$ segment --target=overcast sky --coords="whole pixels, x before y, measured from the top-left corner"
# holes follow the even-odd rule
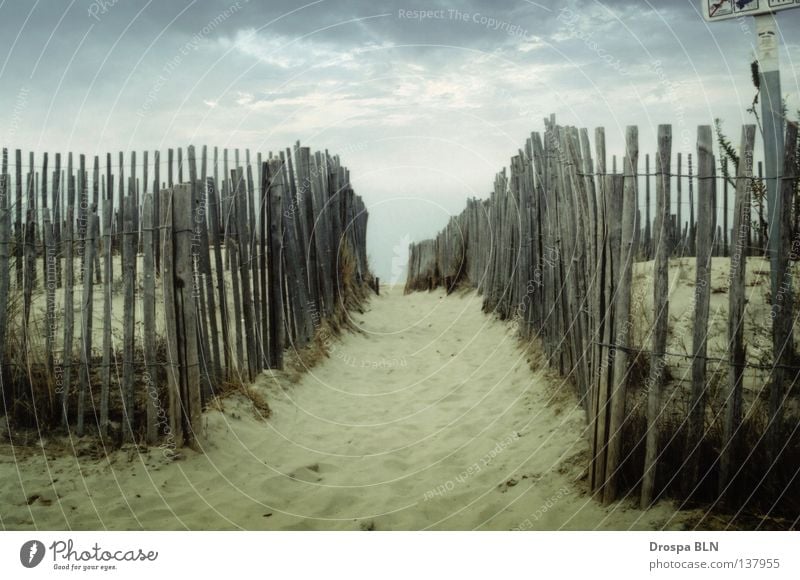
[[[754,54],[755,31],[751,17],[708,25],[701,19],[699,0],[460,1],[321,0],[307,4],[277,0],[96,0],[0,0],[0,143],[24,150],[99,153],[198,145],[275,150],[296,142],[340,154],[370,211],[369,253],[375,270],[385,281],[402,274],[391,268],[405,257],[407,242],[431,236],[473,196],[487,196],[494,176],[550,112],[565,124],[606,127],[610,153],[620,152],[625,125],[639,124],[641,150],[655,151],[655,126],[672,122],[675,150],[689,152],[694,148],[696,126],[720,117],[737,142],[741,123],[754,121],[745,111],[753,97],[749,66]],[[793,111],[799,109],[797,67],[800,57],[800,9],[781,12],[783,90]],[[424,20],[414,16],[418,10],[430,11]]]

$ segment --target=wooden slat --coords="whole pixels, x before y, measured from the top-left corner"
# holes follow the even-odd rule
[[[247,178],[247,213],[249,234],[247,240],[251,281],[253,307],[252,312],[253,319],[252,323],[255,346],[255,354],[254,367],[257,374],[266,366],[262,364],[264,360],[264,341],[261,331],[261,311],[262,305],[259,278],[259,258],[258,253],[259,247],[256,215],[257,211],[257,197],[255,192],[252,168],[249,162],[249,153],[248,151]]]
[[[0,373],[5,373],[7,363],[6,354],[6,342],[8,327],[8,307],[10,284],[10,268],[9,263],[11,235],[11,214],[9,207],[10,177],[7,172],[7,150],[3,148],[3,168],[0,174]],[[0,395],[0,403],[4,404],[4,409],[12,408],[15,394],[13,384],[5,387]],[[60,385],[56,385],[57,390]]]
[[[40,207],[42,219],[42,229],[41,233],[42,247],[42,278],[43,282],[47,287],[48,281],[48,275],[47,270],[48,266],[45,237],[47,232],[44,232],[44,210],[48,208],[48,166],[49,156],[47,152],[43,152],[43,156],[41,172],[41,185],[40,190],[41,200]],[[48,358],[53,353],[48,349]],[[52,231],[51,233],[46,235],[52,235]]]
[[[83,291],[81,305],[81,362],[77,409],[77,423],[76,430],[78,436],[84,436],[84,424],[86,408],[86,397],[91,395],[89,391],[90,376],[92,363],[92,341],[93,285],[94,277],[96,224],[95,215],[88,211],[85,215],[87,225],[85,243],[85,268],[83,280]]]
[[[306,278],[301,264],[303,260],[298,233],[296,227],[295,213],[289,205],[294,203],[290,192],[291,188],[284,187],[284,194],[290,194],[283,198],[283,209],[280,214],[283,221],[285,266],[287,282],[287,294],[292,304],[295,326],[297,333],[295,347],[302,347],[309,342],[313,333],[313,325],[308,308],[308,296],[306,288]],[[283,171],[282,177],[286,175]]]
[[[268,226],[269,220],[269,207],[267,195],[269,188],[269,171],[266,162],[260,162],[259,178],[260,188],[259,217],[259,277],[258,281],[263,302],[260,322],[262,367],[266,369],[269,365],[270,334],[269,327],[269,314],[270,308],[268,304],[269,293],[268,284],[268,244],[269,230]]]
[[[156,357],[156,320],[155,267],[155,236],[153,204],[153,195],[147,193],[143,195],[142,220],[143,254],[143,292],[142,301],[145,366],[144,386],[146,391],[146,420],[145,437],[148,444],[156,443],[158,436],[158,411],[161,407],[159,399],[158,386],[158,367]]]
[[[217,302],[215,297],[214,280],[212,274],[210,253],[211,243],[209,237],[207,214],[209,206],[207,182],[204,178],[198,184],[200,191],[200,198],[197,210],[196,225],[200,230],[200,239],[199,248],[201,279],[203,287],[204,300],[206,304],[206,316],[208,320],[208,336],[209,350],[213,372],[210,378],[210,386],[212,390],[222,378],[222,357],[219,342],[219,331],[217,319]],[[203,397],[211,395],[211,393],[205,393]]]
[[[160,213],[161,208],[160,193],[162,186],[160,179],[160,151],[154,151],[154,169],[153,192],[153,214],[152,223],[157,227],[161,224]],[[154,239],[155,267],[156,275],[160,277],[161,267],[161,244],[157,234]]]
[[[637,205],[638,155],[638,126],[629,126],[626,130],[626,155],[623,170],[624,180],[621,239],[622,246],[619,276],[619,284],[616,291],[614,309],[618,322],[615,326],[614,344],[616,345],[614,357],[613,386],[611,393],[605,484],[603,491],[603,502],[607,505],[616,499],[620,464],[622,457],[622,431],[626,416],[626,408],[629,355],[626,349],[633,346],[630,341],[632,324],[631,315],[631,295],[633,264],[635,257],[634,235]]]
[[[55,264],[56,268],[56,285],[58,289],[62,287],[62,242],[61,237],[63,208],[64,202],[63,196],[64,187],[61,172],[61,156],[58,152],[55,156],[55,167],[53,175],[53,211],[54,233],[54,242],[56,249],[56,260]]]
[[[105,270],[103,293],[104,302],[103,315],[103,354],[101,374],[100,421],[99,427],[101,436],[105,437],[108,433],[109,417],[109,401],[111,380],[112,348],[113,278],[112,262],[113,264],[112,243],[113,199],[111,190],[108,190],[108,196],[103,207],[103,236],[104,272]]]
[[[268,215],[269,233],[268,259],[269,277],[269,295],[267,303],[269,310],[269,362],[270,368],[282,368],[285,331],[284,324],[283,289],[283,268],[282,264],[283,244],[283,225],[282,214],[284,187],[281,169],[281,162],[277,159],[271,159],[268,163],[267,179],[269,180],[268,199],[269,211]]]
[[[699,474],[699,446],[705,432],[707,340],[711,285],[712,244],[716,218],[713,211],[714,183],[710,178],[713,174],[712,131],[711,126],[699,126],[698,131],[697,147],[698,153],[698,188],[696,238],[694,242],[696,250],[696,265],[694,319],[692,353],[692,386],[688,420],[686,477],[684,481],[686,495],[691,495],[698,482]],[[692,196],[692,189],[690,185],[690,200]],[[689,162],[691,168],[691,156]]]
[[[798,125],[794,122],[786,122],[782,179],[779,184],[778,195],[778,209],[776,213],[780,220],[780,237],[778,247],[777,270],[775,274],[778,282],[776,294],[772,299],[772,311],[770,315],[772,319],[773,366],[770,378],[768,408],[769,422],[766,436],[769,459],[777,462],[786,443],[780,439],[785,436],[784,429],[784,409],[788,388],[792,388],[798,382],[798,371],[791,367],[796,367],[793,332],[795,314],[792,283],[792,270],[790,266],[790,256],[797,256],[796,242],[792,238],[793,233],[792,212],[793,202],[796,198],[797,178],[797,149]]]
[[[135,372],[135,298],[136,286],[135,265],[136,255],[135,246],[134,215],[137,211],[134,197],[130,195],[123,198],[123,238],[122,269],[124,293],[123,332],[123,371],[122,386],[123,420],[123,440],[130,443],[135,440],[134,408],[135,400],[134,390]]]
[[[196,450],[200,450],[201,422],[201,412],[200,367],[198,341],[198,311],[195,299],[192,251],[193,219],[193,202],[191,184],[180,184],[173,187],[172,206],[172,216],[174,244],[174,260],[175,312],[177,324],[180,387],[183,418],[184,443]]]
[[[222,356],[224,357],[223,376],[229,378],[232,367],[230,359],[231,357],[228,314],[228,303],[224,275],[219,226],[220,221],[219,214],[220,202],[216,187],[216,178],[212,179],[208,178],[207,182],[209,221],[212,226],[209,232],[210,243],[214,250],[214,270],[219,300],[220,325],[222,330]]]
[[[605,176],[604,192],[606,213],[605,217],[607,229],[605,271],[605,292],[606,310],[603,331],[603,344],[611,344],[615,337],[619,326],[625,322],[619,320],[616,312],[615,297],[618,290],[621,260],[623,196],[622,177],[616,174],[609,174]],[[605,364],[601,364],[601,373],[599,378],[596,408],[596,432],[593,455],[594,461],[594,478],[595,488],[599,490],[606,478],[607,448],[609,438],[610,398],[611,390],[614,383],[614,357],[616,353],[605,347]]]
[[[173,188],[161,189],[160,195],[161,209],[160,239],[162,264],[163,307],[165,326],[167,389],[169,425],[168,447],[173,448],[183,442],[183,416],[184,410],[181,391],[181,359],[179,346],[174,263]]]
[[[644,178],[645,182],[645,215],[643,232],[644,234],[643,246],[644,252],[644,260],[651,260],[653,257],[653,238],[652,234],[651,205],[651,184],[650,161],[650,154],[645,154],[645,174]]]
[[[677,162],[676,175],[678,176],[676,180],[676,193],[677,201],[676,205],[678,233],[678,240],[677,255],[682,257],[685,253],[685,240],[683,236],[682,205],[683,207],[682,192],[682,188],[683,178],[681,177],[682,171],[682,155],[679,151],[677,154]]]
[[[86,267],[86,247],[87,218],[89,205],[88,194],[88,183],[86,169],[86,160],[85,155],[79,154],[79,166],[77,184],[78,203],[77,214],[77,229],[78,245],[80,257],[80,271],[79,278],[83,280]]]
[[[94,156],[93,169],[92,203],[89,211],[97,218],[99,217],[100,173],[99,160],[99,156]],[[99,242],[101,238],[101,233],[98,229],[95,233],[93,256],[95,261],[94,266],[95,284],[102,284],[102,271],[99,247]]]
[[[50,210],[46,206],[43,210],[43,261],[45,265],[44,272],[44,280],[46,297],[45,336],[45,343],[47,372],[52,375],[54,371],[54,358],[53,354],[56,323],[55,312],[56,289],[55,270],[55,258],[56,250],[53,238],[53,227]],[[0,345],[4,344],[2,334],[0,334]],[[0,215],[0,220],[4,219]]]
[[[240,263],[238,217],[235,202],[235,193],[231,195],[231,190],[228,189],[225,207],[225,246],[228,256],[228,267],[231,273],[233,301],[233,316],[230,320],[234,327],[235,347],[235,362],[237,370],[241,373],[242,365],[246,363],[242,329],[242,311],[240,287]],[[228,182],[235,185],[237,181],[235,177],[236,171],[232,170],[232,180]]]
[[[747,249],[750,226],[750,186],[753,173],[752,161],[755,136],[755,125],[745,125],[742,129],[739,164],[738,163],[734,204],[733,235],[731,242],[728,326],[729,363],[725,401],[725,413],[723,435],[723,443],[720,455],[720,475],[719,480],[720,496],[724,495],[733,468],[739,456],[739,431],[741,422],[743,397],[742,382],[746,359],[744,337],[745,288]]]
[[[204,241],[202,233],[205,220],[204,197],[204,185],[198,178],[196,150],[193,144],[187,148],[187,153],[189,172],[189,183],[191,191],[192,243],[192,289],[198,311],[196,315],[198,332],[197,341],[199,352],[201,384],[201,395],[203,400],[208,400],[212,397],[213,385],[214,364],[209,341],[208,312],[206,286],[204,278],[205,268],[204,253],[208,252],[208,239]]]
[[[321,311],[325,316],[333,313],[333,279],[331,271],[332,258],[331,257],[329,225],[329,210],[326,204],[326,187],[325,183],[327,173],[321,153],[316,153],[313,158],[311,171],[312,177],[311,184],[312,192],[314,241],[316,248],[316,255],[319,267],[317,274],[320,288],[321,302],[322,306]]]
[[[654,497],[660,431],[659,426],[662,410],[662,392],[665,381],[664,371],[666,364],[665,355],[669,323],[669,282],[668,278],[670,247],[668,229],[670,200],[671,150],[672,142],[671,125],[660,125],[658,129],[658,151],[656,161],[656,221],[653,240],[656,245],[654,249],[655,262],[654,267],[654,315],[652,349],[648,386],[647,415],[647,430],[644,472],[642,481],[641,504],[643,508],[649,507]]]
[[[73,362],[72,358],[74,333],[74,289],[74,259],[73,244],[74,220],[73,216],[74,208],[71,202],[66,209],[64,238],[63,242],[65,263],[64,280],[64,330],[63,353],[63,382],[61,386],[61,411],[62,425],[67,428],[68,422],[68,403],[71,384]]]
[[[23,205],[22,198],[22,189],[23,185],[22,174],[22,152],[18,148],[15,152],[15,202],[14,238],[15,240],[14,249],[16,280],[16,288],[21,289],[23,285],[23,242],[22,219],[22,209]]]
[[[242,302],[241,304],[247,352],[248,381],[252,381],[258,371],[258,347],[256,342],[254,310],[252,296],[250,254],[250,233],[247,203],[247,192],[244,177],[243,168],[239,167],[236,171],[234,190],[235,216],[237,220],[238,236],[239,267],[237,273],[240,277]]]

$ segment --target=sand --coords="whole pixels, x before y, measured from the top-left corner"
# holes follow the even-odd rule
[[[123,449],[98,458],[88,454],[72,457],[48,448],[0,446],[0,524],[5,529],[211,529],[338,530],[683,529],[690,514],[665,501],[645,512],[635,507],[636,497],[605,508],[589,497],[583,473],[588,455],[584,415],[570,387],[547,370],[531,371],[541,361],[520,348],[512,327],[480,312],[481,298],[470,292],[446,297],[441,291],[403,296],[400,287],[387,287],[351,320],[361,331],[330,340],[330,355],[293,384],[284,373],[261,376],[254,388],[267,397],[273,416],[263,421],[249,402],[238,396],[226,398],[204,416],[203,454],[185,450],[180,460],[168,460],[160,450]],[[76,441],[79,450],[90,444]]]
[[[770,266],[768,260],[758,257],[748,257],[746,265],[744,331],[747,364],[766,366],[768,369],[746,368],[743,373],[745,412],[749,412],[759,397],[764,398],[769,380],[772,361],[772,320],[769,293],[770,283],[769,278]],[[696,258],[674,258],[669,261],[669,329],[666,351],[679,355],[689,355],[692,351],[692,343],[695,303],[697,294],[695,290]],[[729,355],[728,325],[730,273],[731,258],[716,257],[712,259],[708,335],[708,356],[726,360]],[[635,263],[632,290],[632,343],[646,350],[652,346],[653,297],[653,261]],[[677,403],[684,409],[689,400],[689,391],[691,383],[691,357],[669,356],[667,362],[670,374],[666,400]],[[728,365],[723,362],[709,361],[707,369],[712,384],[726,384]],[[786,414],[800,413],[797,397],[787,397],[783,404]],[[711,405],[715,410],[721,407],[724,390],[712,390],[709,395]],[[792,288],[800,287],[800,273],[796,269],[792,274]],[[794,338],[796,345],[800,340],[800,326],[794,325]]]

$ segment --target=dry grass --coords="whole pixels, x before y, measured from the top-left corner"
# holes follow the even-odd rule
[[[3,353],[2,382],[4,408],[12,419],[15,427],[21,428],[36,429],[50,425],[58,413],[58,407],[55,378],[48,368],[44,321],[34,318],[33,313],[27,329],[24,323],[23,308],[23,299],[21,291],[13,291],[8,296],[6,340]],[[76,374],[80,366],[76,363],[72,368]]]
[[[339,298],[331,316],[321,319],[310,342],[301,348],[288,349],[284,354],[284,369],[271,371],[274,378],[282,382],[285,386],[298,383],[304,376],[306,372],[330,356],[330,346],[344,331],[361,332],[350,320],[350,311],[363,312],[363,305],[373,292],[371,288],[373,281],[372,275],[368,273],[364,280],[358,281],[355,257],[346,243],[340,251],[339,260],[340,269],[338,283]],[[250,401],[259,417],[265,419],[270,416],[271,411],[265,395],[259,388],[241,383],[229,383],[223,389],[223,393],[219,398],[223,399],[234,394],[239,394]],[[223,407],[220,402],[214,404]]]
[[[746,397],[744,415],[738,439],[739,447],[730,486],[723,501],[719,500],[719,458],[723,443],[723,422],[727,367],[707,368],[705,430],[702,440],[689,447],[687,443],[687,421],[690,405],[691,381],[678,381],[668,373],[662,399],[663,411],[659,421],[659,452],[656,489],[661,491],[660,497],[675,500],[679,506],[698,509],[710,515],[702,521],[689,522],[689,527],[697,524],[703,529],[796,529],[800,514],[800,434],[798,413],[788,409],[800,408],[797,390],[788,394],[784,427],[776,438],[783,446],[776,455],[770,455],[766,442],[768,418],[764,397]],[[618,482],[620,495],[638,498],[643,470],[647,427],[646,404],[650,365],[649,355],[644,354],[630,358],[626,420],[623,426],[622,457]],[[536,338],[522,343],[530,367],[547,378],[546,393],[556,407],[576,405],[577,386],[550,367],[540,343]],[[700,478],[696,489],[686,489],[688,459],[692,452],[697,455],[700,467]]]
[[[800,457],[800,433],[794,432],[788,422],[777,439],[785,444],[772,462],[766,443],[767,414],[763,402],[758,399],[747,407],[738,435],[739,449],[734,462],[735,472],[723,501],[719,501],[719,454],[724,444],[723,431],[724,411],[718,383],[723,377],[712,377],[707,394],[707,409],[704,435],[701,442],[687,442],[689,397],[688,388],[674,385],[664,393],[665,404],[659,423],[659,451],[656,489],[662,490],[662,496],[684,502],[686,506],[712,509],[726,518],[729,526],[746,528],[755,519],[767,517],[772,523],[794,521],[800,513],[800,478],[796,478]],[[620,468],[620,485],[622,492],[637,497],[644,466],[644,445],[647,427],[645,393],[635,393],[629,397],[627,417],[623,429],[623,455],[626,459]],[[693,453],[699,458],[700,478],[695,489],[687,489],[687,460]]]
[[[229,382],[224,383],[217,392],[216,396],[212,398],[206,406],[206,410],[213,409],[225,413],[224,400],[233,396],[238,396],[248,401],[252,408],[254,415],[257,419],[264,420],[268,419],[271,415],[271,409],[263,393],[258,389],[250,385],[239,382]]]
[[[48,367],[46,356],[44,317],[31,315],[28,339],[24,331],[21,292],[15,291],[8,297],[8,327],[2,371],[2,400],[6,408],[5,435],[16,444],[36,446],[46,433],[49,449],[74,448],[73,443],[58,446],[57,440],[71,440],[74,433],[81,363],[79,342],[80,312],[75,313],[75,338],[71,371],[71,386],[67,395],[70,423],[69,431],[61,426],[61,402],[53,372]],[[345,330],[355,330],[348,316],[348,310],[363,311],[363,305],[371,294],[372,275],[368,273],[365,280],[357,280],[355,258],[346,244],[340,254],[339,290],[340,298],[332,316],[321,321],[312,341],[302,349],[286,352],[284,369],[277,372],[291,383],[297,383],[306,371],[328,356],[330,343]],[[118,382],[121,378],[122,354],[118,351],[112,354],[112,375],[109,400],[109,434],[101,441],[98,429],[102,357],[94,356],[90,366],[91,395],[87,396],[85,417],[86,435],[81,446],[107,450],[122,445],[122,402]],[[204,403],[207,408],[224,410],[224,399],[236,396],[249,402],[257,419],[267,419],[271,413],[266,391],[235,376],[213,384],[212,394]],[[167,408],[167,379],[164,364],[168,357],[165,341],[160,340],[156,346],[156,375],[153,379],[162,407]],[[137,387],[134,422],[140,428],[134,438],[142,443],[145,439],[146,389]],[[137,345],[135,356],[136,376],[140,377],[146,370],[141,345]],[[63,337],[63,322],[59,321],[55,342],[60,345]],[[64,364],[59,351],[55,360],[56,368]],[[41,299],[43,291],[40,286],[34,293]]]

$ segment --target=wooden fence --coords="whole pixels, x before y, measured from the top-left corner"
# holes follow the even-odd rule
[[[103,168],[97,155],[89,169],[86,156],[68,154],[63,168],[61,154],[42,156],[37,166],[32,152],[26,168],[17,149],[12,182],[6,148],[3,152],[0,180],[0,362],[3,411],[18,427],[33,426],[46,430],[56,422],[80,435],[91,431],[129,441],[164,442],[173,446],[196,443],[201,409],[227,385],[247,385],[264,369],[281,369],[286,348],[301,349],[310,343],[323,320],[334,317],[372,283],[366,252],[367,211],[361,198],[353,193],[348,170],[326,151],[313,153],[298,143],[293,148],[263,157],[222,151],[188,148],[168,151],[166,165],[158,151],[152,158],[120,155],[115,174],[110,153]]]
[[[746,256],[764,256],[763,203],[752,197],[764,188],[753,172],[754,125],[743,127],[738,165],[730,179],[716,175],[711,126],[698,128],[696,157],[689,156],[689,173],[681,174],[683,155],[678,155],[677,171],[673,171],[671,125],[660,125],[652,175],[648,158],[642,175],[637,126],[627,127],[625,156],[618,173],[616,159],[608,169],[604,129],[595,130],[593,154],[588,130],[559,126],[553,117],[546,119],[544,135],[534,131],[523,148],[495,178],[493,194],[486,200],[469,199],[463,213],[453,217],[436,238],[411,245],[406,292],[469,285],[483,295],[483,310],[517,322],[522,339],[538,338],[550,364],[574,383],[587,417],[592,458],[587,473],[592,490],[607,503],[620,498],[622,478],[628,494],[637,489],[645,507],[669,488],[681,487],[683,498],[696,496],[714,480],[714,492],[703,497],[713,501],[729,497],[735,475],[743,477],[743,463],[760,453],[762,469],[774,469],[782,449],[785,462],[798,447],[796,418],[787,424],[782,418],[784,404],[798,378],[792,343],[793,303],[790,284],[783,285],[779,303],[772,303],[772,360],[760,367],[745,359],[744,326]],[[686,354],[666,352],[669,329],[670,256],[695,256],[694,296],[688,315],[693,326],[692,345]],[[770,432],[779,439],[756,451],[743,441],[751,426],[743,426],[742,374],[750,366],[767,372],[768,426],[757,437],[769,441]],[[712,256],[729,256],[727,349],[717,358],[707,356],[707,341],[715,331],[709,328]],[[788,280],[790,258],[798,259],[791,240],[793,199],[796,188],[796,126],[788,125],[784,178],[780,183],[785,227],[778,280]],[[651,322],[647,331],[648,344],[633,344],[632,291],[634,261],[653,260]],[[665,396],[675,356],[690,361],[688,402],[677,425],[664,428]],[[720,382],[722,408],[711,412],[708,401],[713,382],[707,361],[728,369]],[[653,177],[655,201],[652,216],[649,196]],[[718,208],[725,210],[724,223],[717,227]],[[638,413],[634,393],[646,400]],[[711,433],[719,423],[724,425],[718,438]],[[728,192],[734,197],[728,222]],[[688,213],[683,203],[683,193],[689,193]],[[773,495],[783,501],[784,488]],[[677,205],[672,198],[677,183]]]

